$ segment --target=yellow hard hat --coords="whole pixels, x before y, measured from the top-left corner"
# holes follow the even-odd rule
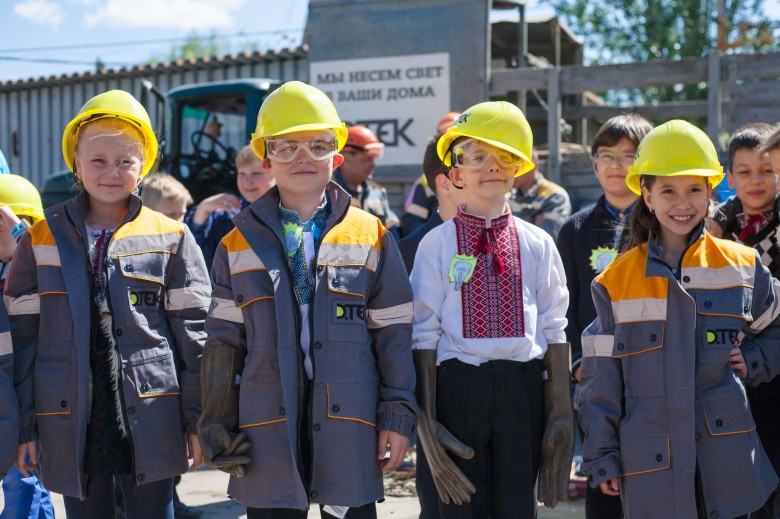
[[[516,174],[517,177],[534,169],[535,165],[532,160],[533,136],[530,126],[524,114],[516,105],[503,101],[482,102],[466,110],[462,114],[440,139],[437,144],[437,150],[439,157],[446,166],[452,166],[451,157],[451,145],[458,137],[469,137],[477,139],[519,156],[525,161]]]
[[[348,132],[345,125],[341,120],[333,103],[323,92],[316,88],[299,81],[290,81],[282,85],[268,96],[264,101],[258,113],[256,131],[252,135],[251,145],[256,155],[262,159],[265,155],[265,138],[296,132],[333,130],[336,134],[337,150],[341,150],[346,143]]]
[[[700,129],[686,121],[680,120],[672,120],[653,129],[640,142],[634,164],[630,166],[626,181],[630,190],[641,195],[641,175],[660,176],[699,176],[706,177],[710,186],[714,188],[721,182],[724,176],[723,168],[719,161],[716,149],[709,137]]]
[[[144,165],[141,173],[142,177],[146,175],[156,162],[158,151],[158,142],[153,130],[150,118],[145,108],[130,93],[120,90],[112,90],[93,97],[83,105],[76,117],[68,124],[63,134],[62,147],[64,159],[68,167],[73,171],[76,146],[80,129],[83,123],[105,117],[117,117],[131,124],[139,130],[144,139]]]
[[[17,217],[30,217],[34,223],[44,219],[44,215],[41,198],[39,192],[31,182],[22,176],[11,174],[0,175],[0,206],[8,206]]]

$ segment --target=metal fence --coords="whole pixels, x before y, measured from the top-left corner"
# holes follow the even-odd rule
[[[164,63],[156,65],[140,65],[132,67],[24,80],[0,82],[0,148],[6,156],[12,172],[25,176],[38,186],[52,173],[66,169],[60,149],[62,134],[66,125],[88,99],[99,93],[112,89],[122,89],[139,96],[142,88],[141,80],[149,80],[164,92],[180,85],[241,78],[262,77],[280,79],[284,81],[296,79],[306,81],[308,77],[307,49],[305,45],[299,48],[270,52],[254,52],[211,58]],[[158,121],[157,106],[149,106],[151,120]]]

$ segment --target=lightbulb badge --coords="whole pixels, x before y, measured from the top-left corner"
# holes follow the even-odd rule
[[[476,264],[476,257],[468,255],[464,255],[456,254],[451,261],[448,275],[450,282],[455,284],[454,288],[456,292],[459,291],[463,284],[468,282],[472,277]]]

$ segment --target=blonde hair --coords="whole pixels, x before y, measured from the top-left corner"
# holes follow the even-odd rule
[[[241,149],[237,155],[235,160],[236,168],[239,168],[255,160],[262,161],[255,153],[251,145],[246,145]]]
[[[147,177],[141,185],[141,197],[144,204],[155,211],[161,201],[184,202],[188,205],[192,204],[193,200],[189,192],[185,186],[171,175],[165,173],[161,173]]]

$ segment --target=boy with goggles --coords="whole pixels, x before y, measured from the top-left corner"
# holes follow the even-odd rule
[[[569,388],[569,349],[564,333],[568,300],[562,264],[551,237],[546,232],[513,216],[504,199],[516,177],[532,170],[532,132],[521,110],[508,102],[485,102],[467,109],[438,142],[437,150],[455,186],[462,187],[466,202],[452,219],[433,229],[421,240],[410,277],[415,296],[412,346],[418,376],[417,395],[421,410],[419,434],[441,502],[439,508],[442,519],[533,517],[537,501],[534,490],[538,478],[538,499],[551,508],[567,495],[573,440],[573,419]]]
[[[393,239],[377,218],[350,204],[350,196],[330,179],[334,168],[340,166],[347,132],[328,96],[314,87],[295,81],[283,85],[267,97],[259,111],[257,128],[251,144],[264,169],[276,179],[276,186],[234,218],[235,228],[219,243],[212,268],[213,302],[206,326],[208,335],[202,362],[203,411],[199,432],[207,464],[231,474],[228,493],[246,506],[248,519],[306,518],[310,503],[320,503],[322,518],[376,519],[375,502],[383,497],[382,472],[401,463],[416,427],[415,378],[411,350],[412,295],[404,265]]]

